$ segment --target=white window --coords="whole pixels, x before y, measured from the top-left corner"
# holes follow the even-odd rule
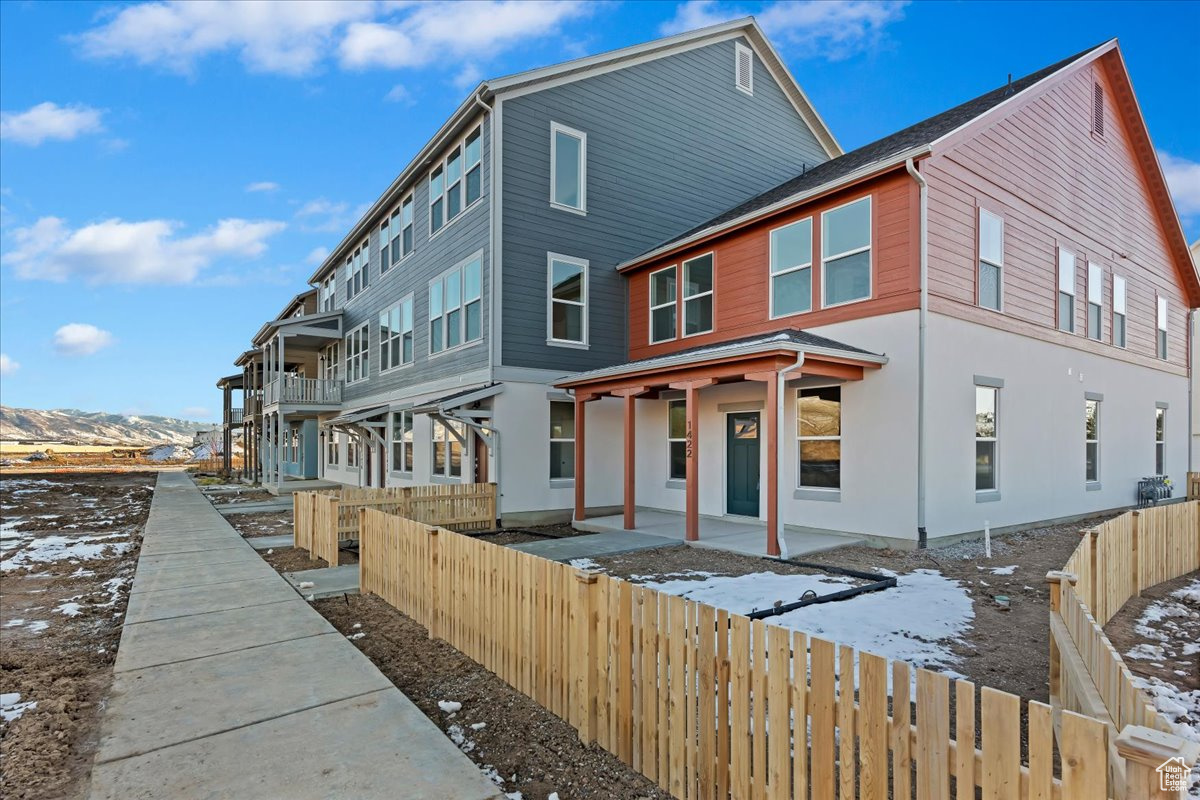
[[[586,213],[586,134],[582,132],[551,122],[551,204],[560,208]]]
[[[979,230],[978,301],[980,306],[1000,311],[1002,302],[1003,272],[1004,220],[999,216],[983,209],[979,209]]]
[[[391,438],[392,450],[392,457],[391,470],[396,472],[411,473],[413,469],[413,415],[411,411],[392,412]]]
[[[339,435],[332,432],[325,433],[326,443],[326,462],[327,466],[337,466],[339,463]]]
[[[410,193],[391,213],[383,222],[380,229],[380,270],[381,274],[399,261],[412,250],[412,194]]]
[[[650,344],[672,340],[676,337],[677,327],[677,302],[676,267],[672,266],[651,273],[649,277],[650,285]]]
[[[392,216],[385,216],[379,228],[378,253],[379,263],[379,271],[381,276],[391,267],[390,250]],[[398,210],[392,214],[398,219]]]
[[[380,358],[380,372],[413,363],[413,297],[410,295],[388,311],[381,312],[379,316]]]
[[[1088,305],[1087,310],[1088,329],[1087,334],[1089,338],[1099,341],[1102,337],[1102,307],[1103,285],[1103,272],[1100,265],[1089,262],[1087,266],[1088,283],[1087,288]]]
[[[995,491],[998,487],[998,404],[999,388],[976,385],[975,390],[976,397],[975,442],[976,480],[976,491]]]
[[[413,197],[411,192],[406,199],[402,201],[400,212],[400,246],[401,250],[399,258],[403,258],[414,251]],[[396,244],[393,239],[393,261],[397,260],[395,252]]]
[[[1126,347],[1126,298],[1127,294],[1126,279],[1120,276],[1113,276],[1113,344],[1122,348]]]
[[[347,436],[346,463],[346,468],[357,468],[358,464],[358,442],[357,437]]]
[[[868,196],[823,213],[822,218],[822,266],[823,306],[827,307],[867,299],[872,295],[871,263],[871,198]]]
[[[455,218],[481,196],[481,126],[477,126],[449,150],[440,164],[430,174],[430,206],[431,210],[430,229],[432,235]]]
[[[1159,406],[1156,410],[1155,441],[1156,475],[1165,475],[1165,421],[1166,409]]]
[[[668,444],[669,478],[673,480],[686,480],[687,428],[686,400],[670,400],[668,404]]]
[[[798,485],[803,488],[840,489],[841,415],[841,387],[833,387],[802,389],[798,392],[797,421]]]
[[[365,324],[348,334],[345,338],[345,354],[346,359],[345,372],[345,384],[350,384],[365,380],[369,377],[369,327]]]
[[[810,311],[812,300],[812,217],[770,231],[770,291],[771,317],[776,318]]]
[[[328,275],[320,285],[319,298],[319,309],[321,313],[336,310],[336,270]]]
[[[553,480],[574,478],[575,442],[575,406],[574,402],[550,401],[550,427],[549,431],[550,453],[550,462],[549,477]]]
[[[458,478],[462,476],[463,443],[465,439],[465,425],[461,422],[433,418],[432,423],[432,449],[433,475],[445,478]]]
[[[1072,334],[1075,329],[1075,317],[1074,304],[1076,292],[1076,264],[1074,252],[1060,248],[1058,254],[1058,329]]]
[[[748,95],[753,95],[753,66],[754,62],[753,51],[745,45],[738,43],[735,47],[735,87]]]
[[[477,254],[432,281],[429,290],[429,353],[433,354],[478,340],[482,337],[481,284],[482,254]]]
[[[549,343],[587,345],[588,321],[587,307],[588,287],[588,261],[550,253],[548,257],[548,339]]]
[[[684,337],[711,332],[713,328],[713,295],[714,279],[713,270],[714,256],[709,253],[686,261],[682,264],[683,324],[683,333]]]
[[[347,298],[352,299],[368,287],[369,275],[369,243],[365,240],[346,261],[346,274]]]
[[[340,342],[334,342],[324,349],[320,357],[318,367],[320,376],[326,380],[331,381],[336,381],[339,377]]]
[[[1099,459],[1100,437],[1100,400],[1088,399],[1085,403],[1085,481],[1090,482],[1097,482],[1100,478],[1100,463]]]
[[[1160,296],[1157,299],[1157,337],[1156,350],[1159,359],[1166,360],[1168,356],[1168,302],[1167,298]]]

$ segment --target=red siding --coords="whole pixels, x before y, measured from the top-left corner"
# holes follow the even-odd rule
[[[791,327],[806,328],[870,316],[917,308],[919,301],[918,191],[915,183],[902,169],[737,230],[699,246],[650,263],[628,274],[630,359],[638,359]],[[820,212],[870,194],[872,198],[872,296],[869,300],[820,310]],[[714,329],[712,333],[649,345],[649,273],[708,252],[714,252]],[[769,310],[769,237],[771,229],[813,216],[813,311],[771,320]]]

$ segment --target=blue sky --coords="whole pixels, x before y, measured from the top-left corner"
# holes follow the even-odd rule
[[[644,41],[661,35],[754,12],[839,141],[848,150],[1106,39],[1119,37],[1148,126],[1165,165],[1189,241],[1200,237],[1200,104],[1194,62],[1200,3],[774,3],[748,2],[479,3],[311,2],[296,5],[216,2],[122,4],[2,2],[0,11],[0,397],[4,404],[214,418],[220,403],[215,385],[258,328],[304,285],[313,268],[479,80]]]

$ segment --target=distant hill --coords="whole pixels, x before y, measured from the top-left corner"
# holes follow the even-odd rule
[[[0,406],[0,440],[37,441],[57,441],[75,444],[156,444],[167,443],[191,446],[194,431],[213,429],[213,424],[152,415],[130,416],[100,412],[88,412],[72,409],[37,410]]]

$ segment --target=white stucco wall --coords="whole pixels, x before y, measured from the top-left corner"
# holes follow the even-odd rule
[[[929,430],[927,527],[931,538],[983,529],[985,520],[993,527],[1022,524],[1133,505],[1137,479],[1155,472],[1155,403],[1168,403],[1166,426],[1166,473],[1175,480],[1178,495],[1183,489],[1188,453],[1187,379],[1159,370],[1130,364],[931,313],[928,328],[929,382],[927,386]],[[999,502],[975,502],[974,390],[976,374],[1004,380],[999,407]],[[1084,407],[1086,392],[1103,394],[1100,418],[1100,489],[1090,492],[1085,482]]]

